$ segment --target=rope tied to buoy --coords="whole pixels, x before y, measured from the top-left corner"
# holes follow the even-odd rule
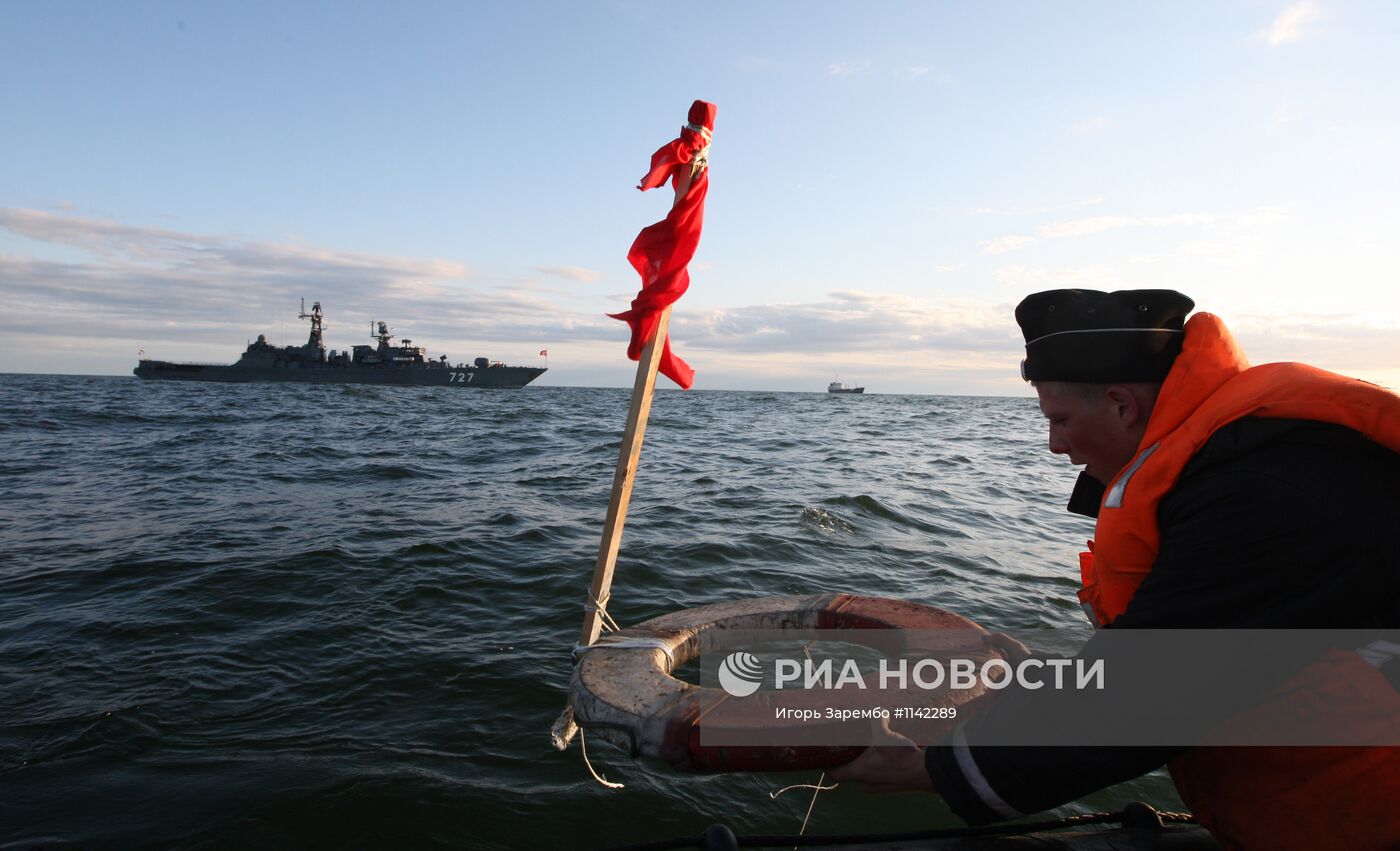
[[[580,748],[585,765],[593,779],[606,788],[613,789],[620,789],[625,788],[625,784],[610,781],[597,773],[592,766],[587,754],[586,747],[586,738],[582,728],[578,728],[578,732],[580,743]]]

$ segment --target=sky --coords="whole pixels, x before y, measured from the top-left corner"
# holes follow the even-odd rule
[[[550,366],[538,384],[630,387],[626,326],[604,315],[625,309],[641,283],[625,257],[639,229],[665,216],[671,193],[635,190],[652,152],[675,136],[694,98],[718,104],[705,230],[671,326],[674,349],[697,369],[696,389],[820,391],[835,378],[875,393],[1029,395],[1017,372],[1023,349],[1012,311],[1024,295],[1049,288],[1176,288],[1228,322],[1254,363],[1291,359],[1400,388],[1400,4],[1389,2],[919,2],[855,3],[433,2],[13,2],[0,6],[0,372],[129,374],[138,357],[231,363],[260,332],[279,345],[305,342],[300,302],[323,304],[329,348],[368,343],[370,319],[456,363],[477,357]]]

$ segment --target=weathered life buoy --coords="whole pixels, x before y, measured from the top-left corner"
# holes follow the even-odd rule
[[[718,746],[702,742],[702,731],[710,741],[726,738],[714,734],[737,729],[770,731],[785,725],[799,726],[815,742],[821,742],[821,728],[799,720],[781,721],[756,698],[733,698],[723,689],[701,687],[675,678],[671,672],[703,653],[725,652],[735,645],[725,640],[735,630],[852,630],[849,642],[877,647],[893,655],[902,651],[870,630],[909,630],[889,636],[897,641],[909,635],[920,636],[919,652],[989,659],[1002,653],[984,642],[986,631],[970,620],[935,607],[895,599],[838,594],[753,599],[717,604],[672,613],[611,634],[585,651],[572,676],[569,697],[575,720],[592,736],[626,749],[631,755],[660,759],[679,769],[694,772],[783,771],[833,767],[852,760],[865,746],[844,744]],[[958,708],[958,718],[937,723],[948,729],[967,715],[966,706],[984,693],[980,683],[972,688],[908,693],[909,705]],[[785,694],[784,705],[803,700],[830,702],[830,694],[814,690],[804,695]],[[928,736],[929,721],[921,724],[921,735]]]

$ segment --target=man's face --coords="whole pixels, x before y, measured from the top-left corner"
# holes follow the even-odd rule
[[[1090,397],[1074,390],[1060,392],[1046,387],[1036,387],[1041,409],[1049,424],[1049,448],[1052,453],[1067,455],[1072,464],[1083,465],[1086,473],[1107,486],[1136,454],[1138,443],[1142,436],[1144,424],[1138,416],[1138,410],[1114,395],[1121,388],[1109,387],[1104,393]]]

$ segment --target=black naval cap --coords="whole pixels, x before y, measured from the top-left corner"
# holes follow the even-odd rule
[[[1195,305],[1191,298],[1173,290],[1128,290],[1108,292],[1062,288],[1028,295],[1016,308],[1015,314],[1026,341],[1026,356],[1020,367],[1024,381],[1064,381],[1098,383],[1163,381],[1181,349],[1185,318]]]

